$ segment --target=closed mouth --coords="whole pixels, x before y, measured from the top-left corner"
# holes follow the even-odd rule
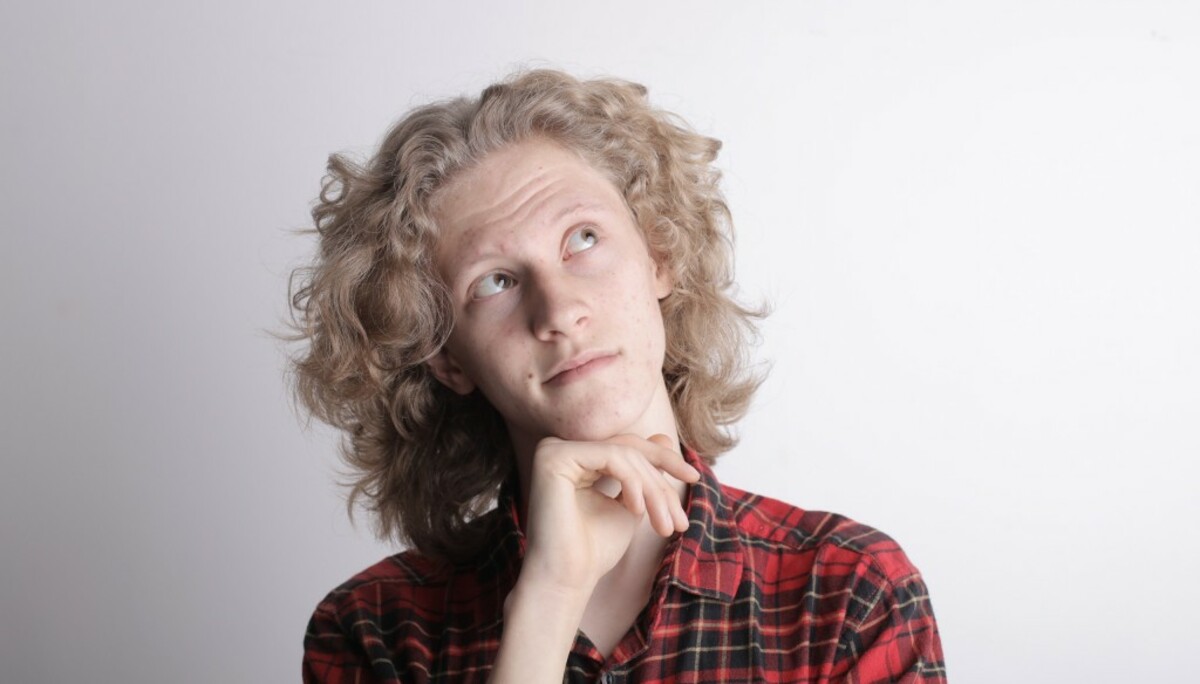
[[[548,379],[544,381],[544,384],[556,383],[576,376],[594,366],[598,366],[616,357],[616,353],[603,351],[585,353],[572,358],[556,366]]]

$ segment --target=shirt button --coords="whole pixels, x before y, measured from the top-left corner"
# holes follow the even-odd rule
[[[610,672],[605,672],[601,675],[600,680],[601,684],[612,684],[615,680],[614,675]]]

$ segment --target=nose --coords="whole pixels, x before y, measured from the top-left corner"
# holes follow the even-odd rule
[[[560,337],[569,337],[586,325],[589,319],[589,309],[581,287],[568,275],[559,273],[552,275],[540,275],[534,279],[528,299],[531,327],[535,338],[544,341],[553,341]]]

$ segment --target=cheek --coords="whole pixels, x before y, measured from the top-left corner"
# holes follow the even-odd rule
[[[619,311],[624,315],[632,331],[640,345],[642,356],[647,360],[647,367],[655,365],[660,369],[665,348],[665,339],[660,305],[653,289],[653,279],[637,278],[635,274],[626,274],[636,286],[624,293],[619,302]]]
[[[525,364],[513,363],[522,357],[522,349],[510,342],[515,339],[511,324],[481,327],[454,340],[452,347],[460,364],[485,395],[497,395],[505,392],[505,388],[526,382],[532,375],[527,378],[519,376]],[[510,375],[515,371],[518,375]]]

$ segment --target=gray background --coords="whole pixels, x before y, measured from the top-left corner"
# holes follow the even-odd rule
[[[393,120],[415,103],[477,89],[518,66],[551,64],[585,75],[615,74],[648,83],[654,100],[727,143],[720,159],[739,232],[739,274],[744,298],[775,303],[757,356],[774,368],[742,430],[743,444],[717,467],[723,481],[814,509],[832,509],[883,529],[900,541],[929,581],[954,681],[1179,681],[1194,665],[1197,559],[1200,350],[1200,12],[1194,2],[895,2],[306,3],[7,2],[0,11],[3,194],[0,527],[0,680],[7,682],[296,681],[305,624],[318,599],[344,579],[394,550],[347,522],[335,480],[335,436],[319,425],[306,432],[290,407],[282,377],[284,351],[267,333],[284,319],[286,275],[313,247],[289,232],[303,227],[330,151],[368,152]]]

